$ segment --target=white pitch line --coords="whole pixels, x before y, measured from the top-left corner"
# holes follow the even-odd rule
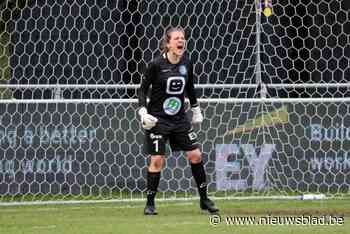
[[[87,206],[72,207],[66,206],[63,208],[66,210],[73,210],[94,209],[139,209],[144,207],[144,205],[124,205],[122,206],[93,206],[95,207]],[[8,209],[4,209],[1,211],[2,213],[11,212],[22,212],[20,213],[28,212],[32,212],[34,208],[35,212],[48,212],[62,210],[62,208],[60,207],[49,207],[41,208],[33,207],[33,209],[23,209],[25,210],[19,209],[14,209],[12,208]],[[195,204],[192,202],[182,202],[180,203],[170,203],[166,204],[162,203],[159,203],[158,207],[162,207],[181,206],[185,206]]]

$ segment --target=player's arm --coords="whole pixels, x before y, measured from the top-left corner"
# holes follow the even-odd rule
[[[193,112],[192,123],[201,123],[203,120],[203,116],[200,109],[196,96],[196,94],[194,86],[194,80],[193,67],[192,63],[190,63],[188,73],[188,79],[186,85],[186,91],[188,98],[189,99],[192,112]]]
[[[138,93],[139,108],[138,113],[140,115],[142,126],[144,129],[148,130],[154,127],[155,126],[158,119],[148,113],[146,106],[147,106],[147,95],[149,88],[152,83],[152,79],[155,75],[155,65],[151,63],[147,68],[145,73],[141,81],[141,84]]]

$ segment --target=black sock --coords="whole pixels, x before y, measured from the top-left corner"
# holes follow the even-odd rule
[[[191,163],[191,166],[192,174],[196,182],[199,194],[201,199],[207,199],[207,191],[206,178],[206,174],[202,162],[195,164]]]
[[[160,172],[149,172],[148,170],[147,177],[147,205],[149,206],[153,206],[155,205],[154,201],[159,183],[160,179]]]

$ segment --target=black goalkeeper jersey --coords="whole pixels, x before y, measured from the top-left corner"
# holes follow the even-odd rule
[[[165,55],[161,55],[157,57],[149,64],[142,80],[139,92],[139,103],[140,107],[147,107],[148,113],[156,117],[171,119],[175,119],[185,116],[185,92],[187,95],[191,105],[193,107],[198,105],[195,93],[193,78],[193,65],[186,55],[183,56],[178,64],[171,64]],[[152,86],[149,104],[147,104],[147,93],[151,85]]]

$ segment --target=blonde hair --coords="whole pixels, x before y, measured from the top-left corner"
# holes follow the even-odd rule
[[[182,32],[185,36],[185,30],[180,26],[176,26],[178,27],[171,27],[166,30],[160,43],[160,49],[162,54],[164,54],[168,52],[167,44],[168,44],[171,38],[171,33],[174,32]]]

